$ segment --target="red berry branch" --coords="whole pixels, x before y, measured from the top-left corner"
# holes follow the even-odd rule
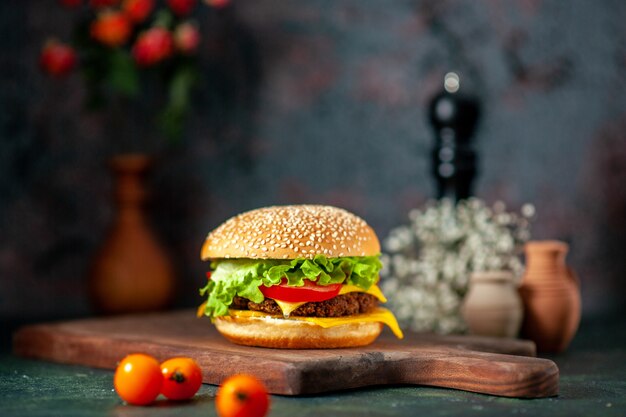
[[[73,39],[67,43],[52,38],[45,42],[40,55],[40,65],[43,71],[54,78],[66,77],[78,68],[84,77],[87,86],[89,107],[104,106],[113,95],[120,95],[129,99],[139,99],[147,81],[157,82],[164,93],[166,99],[158,116],[164,133],[173,139],[181,135],[184,118],[190,107],[189,101],[193,89],[197,87],[201,72],[196,56],[202,41],[199,26],[192,19],[202,3],[215,10],[227,7],[231,0],[110,0],[58,0],[59,5],[76,16]]]

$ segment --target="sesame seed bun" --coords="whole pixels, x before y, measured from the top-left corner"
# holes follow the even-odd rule
[[[228,220],[208,235],[201,250],[201,260],[208,260],[224,258],[285,259],[312,258],[319,254],[331,258],[353,256],[373,256],[380,253],[380,243],[373,229],[361,218],[345,210],[331,206],[315,205],[293,205],[291,206],[274,206],[245,212]]]
[[[242,345],[275,348],[302,349],[341,348],[363,346],[371,344],[381,333],[383,324],[376,322],[352,323],[326,328],[307,322],[270,317],[232,317],[227,316],[216,318],[215,323],[217,330],[231,342]]]

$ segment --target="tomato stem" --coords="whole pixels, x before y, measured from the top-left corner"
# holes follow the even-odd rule
[[[178,369],[176,369],[171,375],[169,379],[174,381],[178,383],[184,383],[186,380],[184,373],[182,372]]]
[[[247,401],[248,397],[248,394],[244,392],[238,391],[236,391],[235,394],[237,398],[240,402],[244,402]]]

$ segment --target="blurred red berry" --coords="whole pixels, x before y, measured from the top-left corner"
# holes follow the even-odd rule
[[[118,5],[120,0],[90,0],[90,5],[95,8],[113,7],[114,6]]]
[[[119,46],[125,43],[131,35],[131,23],[128,17],[124,13],[115,11],[106,11],[99,14],[97,18],[92,23],[90,29],[91,36],[98,41],[105,45],[113,47]]]
[[[223,8],[229,5],[232,2],[229,0],[205,0],[205,3],[215,8]]]
[[[68,45],[54,40],[46,43],[41,51],[40,60],[40,66],[45,72],[55,77],[61,77],[66,75],[73,70],[77,62],[77,55],[74,49]]]
[[[59,0],[59,3],[63,6],[70,8],[75,7],[82,5],[83,1],[81,0]]]
[[[179,16],[183,16],[188,15],[192,11],[196,4],[196,0],[167,0],[167,4],[174,13]]]
[[[132,49],[132,55],[139,66],[150,66],[158,63],[169,57],[173,51],[173,41],[170,32],[163,28],[159,27],[154,27],[140,34]]]
[[[191,54],[196,51],[200,41],[200,34],[198,28],[193,24],[189,22],[186,22],[179,25],[176,29],[174,33],[174,42],[177,49],[184,54]]]
[[[154,7],[154,0],[125,0],[122,4],[122,9],[128,16],[132,21],[136,23],[140,23],[144,21],[152,11]]]

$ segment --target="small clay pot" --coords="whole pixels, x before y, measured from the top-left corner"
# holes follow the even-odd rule
[[[558,241],[532,241],[527,243],[525,247],[526,259],[526,270],[520,288],[520,294],[524,303],[525,317],[522,328],[522,336],[535,342],[539,351],[548,352],[561,352],[566,349],[576,333],[580,321],[581,309],[581,300],[578,280],[574,272],[565,263],[565,257],[569,247],[566,243]]]
[[[523,306],[517,288],[514,275],[508,271],[474,272],[470,278],[470,286],[462,307],[462,313],[471,334],[499,337],[516,337],[519,332],[523,316]]]

